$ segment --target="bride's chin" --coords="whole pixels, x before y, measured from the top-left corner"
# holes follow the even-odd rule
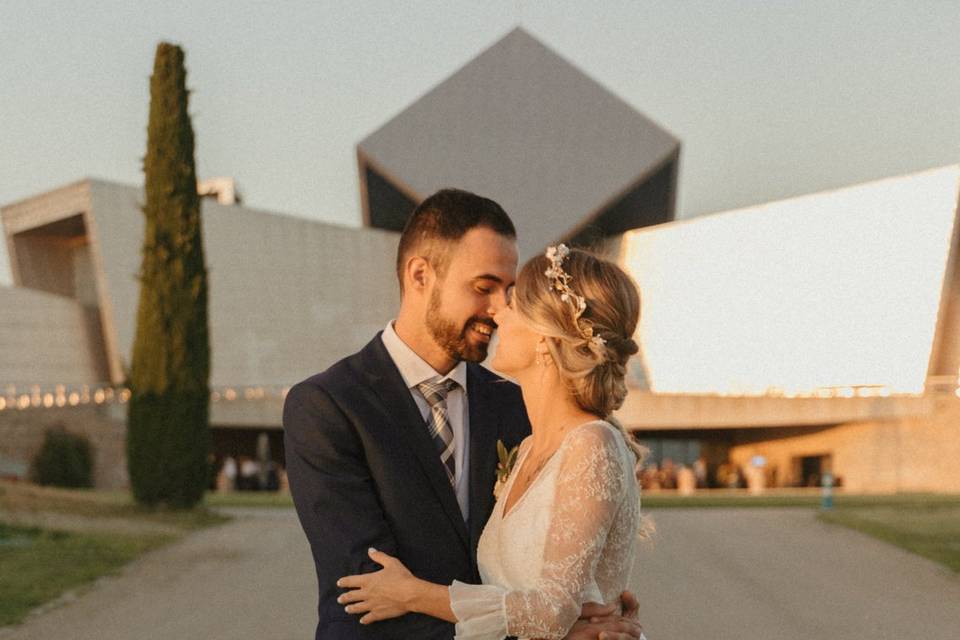
[[[509,375],[510,371],[509,365],[503,362],[503,359],[498,355],[500,354],[495,354],[490,363],[490,368],[499,373]]]

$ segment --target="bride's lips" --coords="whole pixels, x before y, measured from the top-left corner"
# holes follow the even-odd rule
[[[488,325],[480,323],[473,323],[470,328],[470,333],[483,342],[489,342],[491,338],[494,329]]]

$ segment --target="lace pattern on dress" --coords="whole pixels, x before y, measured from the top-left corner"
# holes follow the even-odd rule
[[[526,554],[540,555],[537,562],[530,561],[527,573],[516,585],[466,585],[456,582],[451,587],[451,604],[460,621],[457,625],[457,638],[492,640],[511,635],[523,638],[563,638],[577,619],[584,601],[599,597],[612,602],[626,585],[631,568],[639,523],[639,495],[633,473],[633,457],[619,431],[606,423],[598,421],[579,426],[567,435],[556,455],[556,464],[547,466],[511,509],[509,527],[498,528],[504,518],[501,509],[496,509],[489,525],[491,535],[499,535],[497,547],[501,550],[524,544],[523,540],[539,540],[537,549],[525,547]],[[521,510],[547,510],[546,535],[529,529],[536,526],[535,520],[513,517]],[[492,564],[505,561],[502,553],[491,558],[482,540],[481,569],[484,574],[505,575]],[[546,486],[536,486],[542,477]]]

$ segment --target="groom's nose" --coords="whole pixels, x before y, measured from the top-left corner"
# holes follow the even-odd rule
[[[495,314],[506,306],[506,293],[504,289],[495,294],[490,296],[490,303],[487,310],[489,315],[494,316]]]

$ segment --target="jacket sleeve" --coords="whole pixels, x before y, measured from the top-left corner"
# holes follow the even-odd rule
[[[294,386],[288,393],[283,410],[285,453],[290,488],[299,518],[310,544],[317,571],[319,594],[319,614],[318,637],[394,638],[405,637],[404,629],[413,625],[422,629],[423,621],[409,615],[367,627],[359,624],[358,617],[346,613],[336,599],[341,592],[335,582],[342,576],[371,572],[381,569],[368,558],[367,549],[372,546],[397,556],[397,545],[386,520],[373,477],[367,464],[363,444],[354,426],[322,387],[307,381]],[[331,624],[345,632],[342,636],[325,626]]]

